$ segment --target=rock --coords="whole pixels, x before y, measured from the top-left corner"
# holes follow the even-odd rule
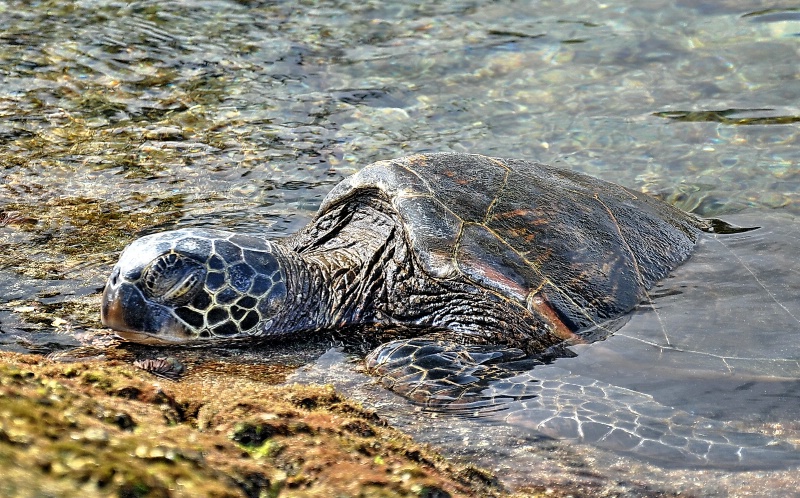
[[[188,376],[179,383],[160,379],[119,360],[99,360],[58,363],[36,355],[0,352],[0,476],[0,496],[81,496],[272,496],[295,495],[332,496],[507,496],[485,470],[453,464],[387,425],[378,416],[343,397],[329,386],[278,386],[226,373],[203,376]]]

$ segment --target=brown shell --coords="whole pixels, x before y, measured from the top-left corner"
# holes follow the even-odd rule
[[[418,155],[374,163],[337,185],[324,200],[320,213],[365,191],[379,189],[388,197],[402,219],[410,245],[421,267],[430,277],[442,279],[464,278],[532,311],[555,313],[573,331],[622,315],[640,302],[648,288],[690,255],[704,221],[639,192],[582,174],[534,162],[452,153]]]

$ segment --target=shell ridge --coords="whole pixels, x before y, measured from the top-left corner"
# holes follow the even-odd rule
[[[525,306],[515,300],[507,300],[521,307],[532,311],[534,308],[528,305],[532,302],[533,295],[542,289],[545,285],[549,285],[571,303],[596,327],[602,330],[608,330],[600,323],[599,323],[589,314],[564,291],[554,284],[549,277],[542,273],[540,268],[524,256],[501,237],[492,229],[480,223],[474,222],[468,223],[464,222],[455,246],[454,255],[454,264],[459,272],[469,278],[467,274],[462,270],[456,257],[466,225],[471,224],[480,226],[489,232],[501,243],[508,248],[515,254],[542,279],[542,283],[538,287],[527,294]],[[475,282],[479,286],[505,300],[505,295],[490,288]]]
[[[504,167],[506,172],[501,186],[496,195],[488,207],[485,215],[482,223],[488,227],[488,223],[492,218],[494,208],[498,202],[505,192],[511,174],[511,170],[506,166],[500,163],[499,161],[493,160],[495,162],[499,164]]]
[[[410,162],[408,157],[404,157],[406,158],[402,158],[389,161],[389,163],[403,169],[413,175],[421,181],[425,186],[428,190],[428,195],[433,195],[434,191],[428,181],[417,173],[414,169],[411,168],[409,164],[405,164],[400,161]],[[414,155],[409,157],[415,157]]]
[[[459,216],[443,203],[438,200],[432,193],[423,194],[422,192],[418,194],[400,196],[396,196],[395,199],[404,198],[424,197],[429,198],[436,202],[447,212],[460,222],[460,227],[459,232],[453,247],[452,252],[449,256],[452,261],[453,267],[458,273],[462,275],[464,274],[458,264],[456,254],[463,235],[465,223]],[[416,259],[417,255],[417,251],[414,248],[414,243],[409,244]],[[397,210],[397,204],[393,202],[393,204]]]
[[[548,284],[584,314],[589,321],[595,326],[599,328],[604,329],[602,325],[598,323],[577,303],[565,292],[552,282],[550,278],[541,272],[541,269],[509,244],[493,230],[489,227],[483,224],[475,222],[468,223],[464,222],[454,247],[454,264],[457,270],[463,275],[468,276],[460,266],[456,255],[461,244],[461,240],[463,236],[465,227],[469,224],[480,226],[486,230],[502,244],[509,249],[515,254],[542,279],[542,283],[534,290],[530,291],[526,297],[526,305],[524,306],[515,300],[507,300],[521,307],[530,310],[532,308],[527,304],[532,301],[532,296]],[[470,278],[474,283],[500,297],[506,299],[503,294],[492,289],[484,286]]]
[[[541,268],[505,241],[506,240],[488,226],[488,222],[492,219],[490,214],[495,204],[501,197],[503,192],[507,186],[511,173],[516,171],[516,170],[494,158],[486,158],[504,168],[507,172],[503,185],[487,211],[487,216],[482,223],[482,226],[507,247],[520,257],[524,263],[532,269],[542,280],[540,284],[529,292],[526,297],[526,308],[531,311],[536,308],[533,305],[535,295],[548,285],[557,292],[588,320],[593,327],[610,332],[603,324],[605,322],[599,322],[578,303],[565,291],[558,286],[546,275],[541,270]],[[565,190],[582,196],[591,197],[586,191],[578,190],[569,188],[565,188]],[[578,186],[572,179],[563,176],[562,179]],[[539,163],[532,163],[533,166],[543,166]]]
[[[547,277],[543,274],[542,274],[538,265],[530,260],[520,252],[512,246],[502,237],[494,230],[490,227],[484,224],[484,222],[464,222],[465,225],[469,224],[479,226],[483,228],[493,235],[493,236],[505,246],[509,248],[510,250],[521,258],[525,264],[534,269],[538,274],[544,278]]]
[[[599,203],[606,211],[614,224],[615,227],[626,250],[631,258],[639,286],[644,289],[646,294],[646,287],[644,280],[636,255],[625,236],[616,217],[608,206],[603,202],[598,193],[594,193],[593,197],[595,201]]]
[[[536,289],[530,292],[526,300],[527,301],[532,303],[535,294],[543,289],[547,285],[548,285],[557,292],[587,319],[592,325],[592,326],[610,333],[614,332],[603,325],[604,321],[600,322],[596,321],[590,314],[565,291],[553,282],[549,277],[545,277],[543,283]]]
[[[466,276],[466,274],[461,267],[461,266],[457,257],[458,250],[462,243],[466,223],[462,220],[458,235],[457,235],[455,243],[453,245],[453,251],[451,255],[453,265],[456,271],[462,276]]]
[[[625,236],[619,223],[616,217],[608,206],[603,202],[598,193],[595,192],[593,197],[606,211],[613,222],[625,249],[631,258],[638,284],[642,290],[643,294],[642,298],[646,299],[652,303],[652,300],[647,289],[643,274],[640,268],[636,255]],[[664,334],[667,344],[670,344],[669,336],[663,323],[660,314],[656,311],[656,317]]]

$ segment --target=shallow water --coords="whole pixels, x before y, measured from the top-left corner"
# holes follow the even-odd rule
[[[372,161],[408,153],[455,150],[551,162],[656,194],[703,215],[724,215],[743,211],[772,220],[800,215],[799,79],[797,69],[800,14],[793,2],[737,1],[677,2],[649,1],[485,2],[295,2],[47,0],[38,2],[0,1],[0,176],[0,339],[19,348],[17,334],[36,344],[76,344],[83,333],[98,330],[99,291],[122,246],[139,235],[179,225],[242,229],[280,238],[305,224],[325,193],[341,179]],[[714,318],[736,319],[728,310],[762,309],[753,294],[732,295],[707,326],[730,341],[707,341],[701,349],[720,347],[692,380],[666,364],[660,389],[662,402],[714,418],[720,411],[750,427],[782,420],[797,405],[796,372],[775,364],[763,371],[749,371],[750,361],[732,366],[755,378],[741,382],[713,377],[707,370],[719,358],[747,356],[725,350],[726,345],[749,345],[752,337],[747,327],[732,327]],[[757,295],[797,311],[797,270],[786,265],[789,285],[777,285],[777,275],[764,278],[768,292]],[[605,382],[641,381],[631,389],[653,389],[634,353]],[[647,344],[622,333],[578,358],[589,370],[608,344]],[[763,353],[765,357],[796,358],[797,350],[790,339]],[[650,330],[657,345],[665,324],[647,322],[645,312],[630,321]],[[703,293],[689,301],[698,308],[688,316],[709,315]],[[685,294],[657,298],[660,306],[680,306]],[[782,481],[774,475],[760,482],[766,489]],[[521,460],[522,449],[510,447],[505,450]],[[669,394],[674,384],[696,386]],[[747,274],[730,277],[731,288]],[[692,348],[703,339],[687,335]],[[720,366],[723,378],[734,360]],[[789,251],[775,255],[793,261]]]

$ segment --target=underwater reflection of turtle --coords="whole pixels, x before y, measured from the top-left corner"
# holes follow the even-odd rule
[[[590,377],[543,372],[544,378],[520,382],[515,373],[574,353],[567,346],[603,339],[619,327],[624,316],[649,296],[646,292],[689,256],[703,231],[735,230],[722,222],[702,220],[641,193],[578,173],[528,161],[446,153],[412,156],[373,164],[335,186],[310,224],[290,238],[271,242],[251,235],[193,228],[145,236],[126,248],[104,289],[102,321],[128,340],[152,343],[182,343],[266,337],[298,340],[324,331],[379,346],[367,357],[368,367],[395,391],[430,406],[456,410],[491,409],[495,399],[516,399],[528,403],[524,420],[552,434],[581,439],[658,459],[688,458],[694,463],[726,466],[753,465],[775,459],[791,460],[792,446],[755,433],[739,432],[629,394]],[[491,384],[492,396],[480,394]]]

